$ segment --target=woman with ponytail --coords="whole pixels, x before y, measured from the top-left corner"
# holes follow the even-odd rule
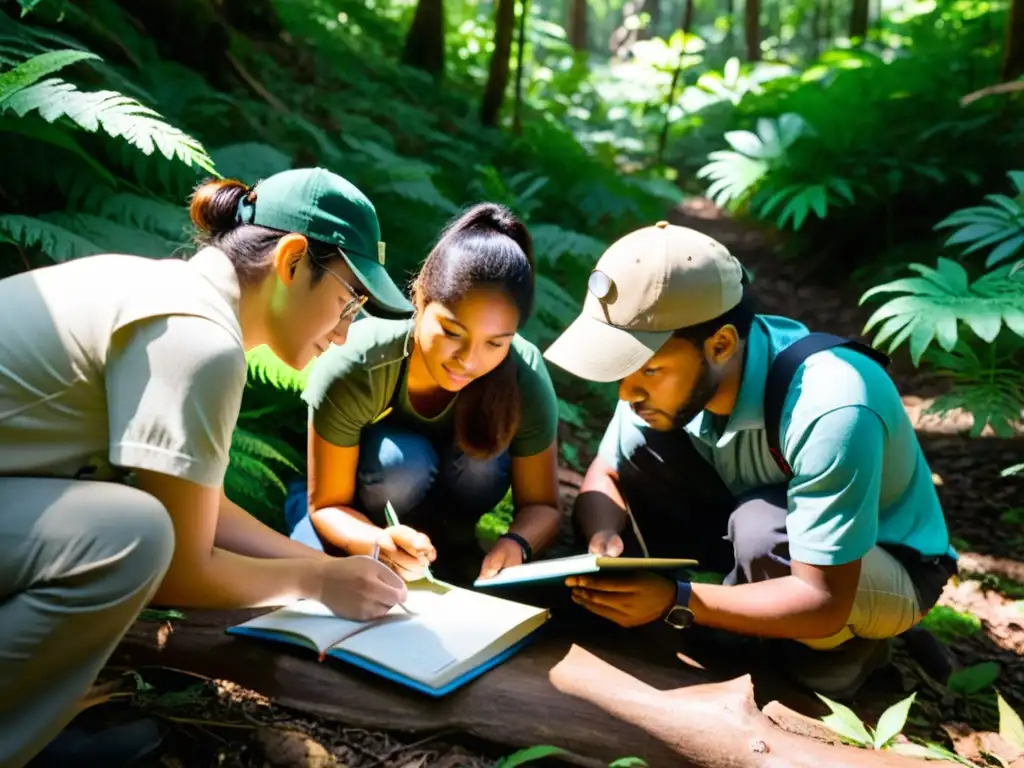
[[[82,752],[106,767],[152,746],[157,733],[144,727],[111,735],[70,730],[44,748],[73,717],[83,696],[138,613],[151,601],[183,607],[238,608],[279,605],[303,598],[319,600],[340,616],[362,620],[382,616],[407,594],[404,581],[385,565],[368,557],[336,559],[292,540],[257,521],[223,495],[223,481],[247,373],[246,350],[264,343],[286,364],[301,369],[332,344],[342,344],[359,309],[391,316],[410,315],[413,308],[384,270],[385,249],[373,205],[348,181],[323,169],[297,169],[273,175],[251,188],[237,181],[212,181],[196,189],[189,209],[202,246],[192,258],[156,260],[121,254],[102,254],[25,272],[0,281],[0,502],[0,765],[19,768],[38,755],[40,765],[71,765]]]
[[[334,554],[366,554],[379,546],[380,556],[408,581],[421,576],[426,565],[448,581],[465,582],[538,556],[554,540],[559,524],[557,473],[557,399],[539,350],[517,334],[534,308],[533,246],[527,228],[504,207],[482,203],[468,210],[444,231],[413,282],[414,319],[409,320],[365,319],[353,324],[347,345],[329,350],[314,365],[303,397],[311,408],[308,487],[293,487],[285,513],[295,539]],[[500,502],[511,486],[515,515],[509,531],[484,555],[475,537],[475,522]],[[402,524],[389,526],[384,512],[390,501]]]

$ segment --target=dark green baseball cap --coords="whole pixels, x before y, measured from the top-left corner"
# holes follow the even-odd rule
[[[385,270],[385,244],[382,240],[378,218],[373,204],[356,186],[336,173],[318,167],[295,169],[280,172],[258,182],[254,187],[255,199],[252,203],[244,197],[238,211],[242,222],[304,235],[308,238],[338,247],[348,265],[370,294],[370,303],[367,308],[372,315],[372,304],[390,314],[412,314],[413,306]]]

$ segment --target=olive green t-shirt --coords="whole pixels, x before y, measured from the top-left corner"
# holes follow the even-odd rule
[[[386,417],[434,440],[453,439],[454,413],[458,395],[436,416],[427,418],[416,412],[409,401],[407,389],[407,361],[412,348],[413,320],[389,320],[370,317],[352,324],[345,345],[332,347],[318,358],[311,370],[302,397],[311,409],[313,428],[321,438],[339,447],[358,446],[362,429]],[[537,454],[549,447],[556,437],[558,417],[557,400],[549,374],[537,347],[517,334],[513,339],[509,353],[517,368],[522,407],[519,427],[509,446],[510,455],[519,457]]]

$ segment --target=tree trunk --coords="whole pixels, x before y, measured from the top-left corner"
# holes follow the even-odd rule
[[[264,611],[187,611],[186,621],[170,623],[139,621],[131,628],[111,658],[110,667],[138,669],[145,679],[146,667],[170,668],[233,682],[267,696],[282,705],[361,728],[424,732],[453,729],[514,749],[543,743],[565,749],[567,761],[583,766],[599,766],[626,755],[640,757],[650,766],[718,768],[921,768],[921,761],[880,751],[841,746],[829,731],[773,700],[762,711],[756,706],[750,674],[716,682],[707,672],[687,666],[652,639],[661,634],[610,627],[607,633],[568,624],[558,629],[556,624],[524,649],[462,689],[434,700],[335,660],[317,662],[316,655],[290,646],[227,635],[223,629]],[[821,703],[806,696],[805,700],[821,714]]]
[[[444,74],[444,11],[443,0],[419,0],[412,23],[406,37],[402,60],[404,64],[418,68],[438,78]]]
[[[735,0],[725,0],[725,13],[727,21],[727,28],[724,43],[725,49],[727,56],[732,57],[737,51],[735,28],[736,28],[736,13]]]
[[[745,5],[745,24],[746,46],[746,57],[749,62],[761,61],[760,35],[760,0],[746,0]]]
[[[1024,73],[1024,0],[1013,0],[1009,13],[1002,68],[1002,79],[1006,81],[1015,80]]]
[[[515,0],[498,0],[495,18],[495,27],[494,50],[491,58],[489,72],[481,107],[481,123],[486,126],[496,126],[505,95],[509,77],[509,67],[515,22]]]
[[[250,0],[221,0],[221,11],[224,18],[231,27],[243,33],[249,37],[265,41],[272,41],[279,38],[283,29],[275,9],[271,2],[254,2]]]
[[[849,35],[851,39],[859,39],[862,41],[866,36],[868,28],[870,0],[852,0],[852,4],[849,27]]]
[[[638,39],[649,39],[655,36],[659,23],[660,25],[661,9],[660,0],[644,0],[643,4],[641,8],[641,13],[646,13],[649,17],[647,25],[638,31]]]
[[[588,33],[587,0],[567,0],[567,30],[569,42],[575,51],[584,52],[588,50]]]
[[[517,53],[513,118],[513,132],[518,135],[522,130],[522,89],[525,43],[525,28],[529,11],[529,0],[520,0],[520,10],[517,49]]]

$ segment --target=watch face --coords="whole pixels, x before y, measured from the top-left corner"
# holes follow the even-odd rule
[[[664,621],[671,626],[677,629],[682,629],[691,625],[693,621],[693,614],[688,608],[681,606],[674,606],[665,617]]]

